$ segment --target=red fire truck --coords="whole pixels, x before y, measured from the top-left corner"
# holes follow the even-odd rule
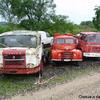
[[[61,61],[82,61],[82,54],[81,50],[77,49],[78,42],[77,37],[76,39],[73,35],[69,34],[61,34],[63,35],[59,34],[56,34],[54,37],[52,45],[51,54],[51,60],[52,62]]]
[[[100,57],[100,32],[82,32],[78,34],[79,46],[78,44],[79,48],[80,49],[81,49],[83,53],[83,56],[86,57]]]

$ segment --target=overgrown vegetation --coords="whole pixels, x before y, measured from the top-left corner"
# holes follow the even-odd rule
[[[100,6],[99,6],[95,8],[95,17],[93,19],[93,23],[95,27],[99,32],[100,30]]]
[[[77,25],[72,22],[68,19],[68,16],[60,15],[56,15],[55,11],[56,5],[54,4],[54,0],[16,0],[0,0],[0,14],[5,20],[8,24],[5,26],[0,26],[1,28],[0,33],[11,30],[19,29],[34,30],[40,30],[49,32],[52,35],[57,32],[62,33],[71,33],[75,34],[81,31],[97,31],[94,27],[92,23],[92,21],[81,22],[81,24],[79,25]],[[99,20],[98,22],[100,22]]]
[[[6,24],[2,25],[1,23],[0,28],[0,33],[1,33],[9,31],[15,30],[26,29],[24,28],[19,24]]]
[[[12,75],[14,76],[10,75],[7,75],[3,77],[0,77],[0,98],[10,97],[11,96],[17,94],[25,94],[23,93],[37,90],[42,87],[45,88],[43,87],[48,87],[54,85],[59,84],[75,79],[77,77],[81,77],[82,75],[91,74],[91,72],[96,72],[100,70],[99,63],[100,65],[100,62],[99,61],[95,62],[94,60],[94,62],[90,61],[91,62],[83,62],[83,65],[80,65],[79,67],[71,65],[67,63],[67,67],[66,64],[66,63],[61,65],[61,64],[58,66],[51,66],[51,64],[48,68],[46,67],[45,67],[43,75],[43,81],[47,81],[46,83],[41,85],[35,84],[38,79],[39,78],[34,75]],[[48,81],[48,79],[49,79],[54,76],[55,76],[54,78]]]
[[[0,98],[4,98],[5,96],[9,96],[14,95],[20,92],[24,92],[23,93],[27,90],[29,89],[30,90],[34,88],[35,87],[36,87],[34,83],[35,83],[36,78],[31,75],[29,76],[26,75],[25,77],[25,75],[23,76],[20,75],[20,77],[16,75],[11,76],[7,75],[9,76],[5,76],[1,78],[0,79]]]

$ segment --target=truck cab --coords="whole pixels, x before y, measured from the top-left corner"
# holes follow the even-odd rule
[[[84,58],[85,57],[100,57],[100,32],[80,32],[78,35],[79,44],[78,47],[81,51],[82,50]]]
[[[43,70],[43,66],[42,59],[43,50],[41,42],[41,37],[39,33],[35,31],[18,30],[17,31],[13,31],[7,32],[0,34],[0,73],[5,74],[30,74],[37,73]]]
[[[41,36],[41,41],[44,47],[50,46],[51,42],[53,38],[54,37],[51,37],[49,33],[44,31],[38,31]]]
[[[69,34],[64,34],[60,35],[62,34],[57,34],[56,36],[55,34],[52,45],[51,49],[52,47],[51,52],[51,61],[55,62],[56,61],[82,61],[82,54],[81,50],[77,49],[78,42],[77,37],[76,39],[73,35]]]

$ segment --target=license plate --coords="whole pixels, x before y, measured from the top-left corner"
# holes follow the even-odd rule
[[[64,61],[70,61],[70,59],[64,59]]]

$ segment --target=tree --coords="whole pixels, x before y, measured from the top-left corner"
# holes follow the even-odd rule
[[[68,20],[68,16],[58,15],[56,15],[52,17],[52,21],[50,25],[49,31],[53,32],[51,33],[53,34],[57,32],[60,33],[65,33],[72,32],[73,33],[74,28],[74,24]]]
[[[56,5],[54,4],[54,0],[0,0],[1,11],[2,11],[1,15],[5,17],[4,18],[9,22],[11,22],[15,23],[17,21],[18,24],[20,24],[21,28],[24,28],[28,30],[38,30],[47,31],[51,33],[52,34],[56,32],[64,33],[69,32],[74,32],[75,28],[73,23],[68,20],[68,16],[58,15],[55,14],[55,9]],[[2,8],[2,4],[3,2],[3,6]],[[4,8],[6,9],[3,9]]]
[[[94,27],[93,24],[93,22],[91,21],[83,21],[79,24],[82,26],[87,27],[92,27],[90,28]]]
[[[51,15],[52,17],[55,13],[55,9],[54,11],[55,5],[53,1],[54,0],[0,0],[0,11],[3,18],[6,18],[4,19],[8,22],[12,22],[16,21],[13,19],[16,19],[21,25],[22,26],[27,29],[35,30],[39,29],[37,30],[41,29],[39,30],[43,29],[42,24],[44,22],[50,21],[51,19]]]
[[[15,16],[17,16],[20,21],[21,25],[27,29],[35,30],[39,29],[38,30],[40,29],[41,30],[43,29],[42,25],[43,27],[42,23],[46,22],[51,20],[51,15],[52,17],[55,13],[55,9],[54,11],[55,5],[53,1],[54,0],[11,0],[11,4],[12,12]]]
[[[100,31],[100,6],[99,6],[95,8],[95,17],[93,19],[93,23],[96,29]]]
[[[6,21],[9,23],[13,23],[17,18],[13,15],[11,7],[11,3],[10,0],[0,0],[0,15],[1,15],[4,20],[5,18],[5,22]]]
[[[81,31],[97,31],[94,26],[93,22],[91,21],[82,21],[79,26]]]

